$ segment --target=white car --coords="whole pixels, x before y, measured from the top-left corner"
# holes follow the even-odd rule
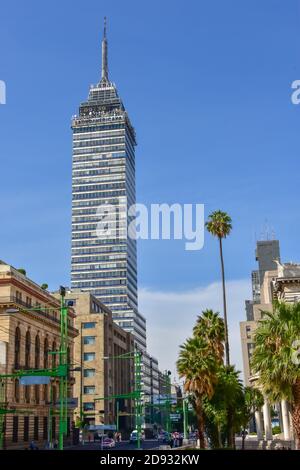
[[[131,432],[130,439],[130,443],[133,443],[137,442],[138,438],[138,432],[139,431],[135,430]],[[145,435],[143,431],[142,430],[140,437],[141,441],[144,441],[145,439]]]

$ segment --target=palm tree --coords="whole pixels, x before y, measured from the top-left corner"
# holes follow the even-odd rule
[[[288,304],[284,302],[276,302],[273,308],[273,312],[262,311],[263,318],[260,321],[254,337],[254,349],[251,364],[252,372],[258,374],[258,381],[262,388],[263,393],[273,402],[283,399],[287,399],[292,404],[292,421],[296,437],[296,447],[299,448],[300,436],[300,373],[299,360],[297,348],[299,343],[300,333],[300,303]]]
[[[228,447],[233,448],[235,447],[234,435],[240,426],[240,407],[243,400],[243,388],[241,380],[239,378],[239,371],[235,370],[234,366],[222,366],[217,374],[218,384],[215,395],[216,395],[216,399],[221,401],[223,407],[226,412],[226,425],[225,429],[227,444]]]
[[[200,337],[192,337],[185,342],[180,348],[179,358],[177,362],[177,369],[180,377],[185,379],[184,387],[185,391],[191,394],[197,418],[200,446],[201,450],[205,448],[204,429],[205,425],[203,407],[203,400],[205,397],[210,398],[213,396],[215,386],[217,379],[216,371],[217,365],[215,356],[212,352],[206,341]]]
[[[227,446],[231,448],[235,448],[234,434],[240,429],[241,423],[241,416],[244,403],[243,388],[242,384],[239,378],[239,372],[232,366],[228,366],[223,365],[218,367],[217,376],[217,381],[214,394],[211,399],[204,399],[204,411],[208,421],[210,421],[210,428],[215,436],[214,441],[214,447],[222,447],[227,440]]]
[[[201,337],[205,339],[215,355],[217,360],[221,363],[223,363],[224,353],[224,341],[225,337],[224,332],[224,323],[223,319],[219,317],[219,312],[215,312],[210,309],[205,310],[201,312],[203,313],[198,317],[196,324],[194,328],[193,333],[195,337]]]
[[[241,421],[242,427],[242,448],[244,451],[245,444],[246,428],[248,425],[250,420],[253,416],[255,412],[260,410],[264,403],[264,398],[262,394],[259,389],[252,387],[244,387],[244,405],[242,411]]]
[[[222,280],[223,298],[224,321],[225,325],[225,345],[226,365],[229,366],[230,364],[229,341],[228,338],[228,328],[227,315],[226,298],[225,279],[225,275],[223,253],[222,240],[227,237],[230,233],[232,228],[232,220],[230,216],[225,212],[220,210],[212,212],[209,216],[208,220],[205,225],[209,233],[217,237],[219,241],[219,245],[221,265]]]

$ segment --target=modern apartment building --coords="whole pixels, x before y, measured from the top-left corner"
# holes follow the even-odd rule
[[[79,114],[72,119],[73,140],[72,207],[72,262],[71,283],[72,289],[80,289],[91,293],[112,310],[114,320],[125,330],[132,333],[139,350],[146,350],[146,320],[138,311],[136,243],[134,237],[127,236],[127,230],[131,219],[128,215],[128,208],[135,204],[135,154],[136,138],[134,129],[114,83],[110,81],[108,71],[106,25],[102,45],[102,72],[100,81],[90,89],[87,101],[80,104]]]
[[[21,370],[54,368],[59,364],[58,352],[60,344],[60,301],[16,269],[5,262],[0,261],[0,374],[14,374]],[[0,379],[0,407],[7,412],[0,414],[0,431],[4,428],[4,447],[9,448],[26,448],[31,440],[35,440],[41,447],[49,439],[50,431],[53,441],[58,437],[58,416],[54,412],[58,403],[59,389],[59,378],[51,378],[50,383],[30,385],[22,385],[20,379],[16,378]],[[74,324],[75,313],[72,308],[68,308],[68,361],[73,364],[73,350],[74,340],[78,334]],[[71,438],[71,430],[73,418],[73,409],[69,407],[67,423],[67,437]],[[68,382],[68,398],[73,399],[73,388],[74,380],[71,376]]]

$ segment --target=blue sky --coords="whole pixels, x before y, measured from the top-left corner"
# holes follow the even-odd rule
[[[0,58],[0,77],[7,85],[7,104],[0,107],[0,202],[0,258],[18,267],[25,267],[29,275],[38,282],[48,282],[51,289],[69,282],[70,254],[71,159],[71,138],[70,121],[80,102],[86,99],[89,85],[98,81],[100,74],[100,45],[103,17],[108,16],[109,62],[110,78],[115,81],[137,132],[137,201],[145,203],[204,203],[206,214],[221,207],[232,215],[234,230],[224,246],[227,278],[239,288],[234,292],[239,300],[231,319],[235,326],[244,315],[242,300],[248,288],[240,289],[240,282],[249,279],[250,270],[255,267],[254,254],[255,242],[267,225],[281,241],[282,259],[299,261],[299,140],[300,108],[291,104],[291,82],[300,78],[299,44],[300,34],[300,2],[276,0],[159,1],[116,0],[112,2],[67,0],[47,2],[6,0],[1,3]],[[141,290],[141,310],[146,313],[150,330],[164,315],[172,323],[172,302],[161,311],[147,300],[149,293],[168,293],[175,303],[173,293],[182,294],[204,290],[219,280],[219,262],[216,242],[206,235],[204,249],[196,253],[184,251],[184,241],[144,241],[139,243],[139,283]],[[197,302],[188,313],[191,325],[197,312]],[[214,306],[217,293],[210,298]],[[152,308],[158,309],[152,317]]]

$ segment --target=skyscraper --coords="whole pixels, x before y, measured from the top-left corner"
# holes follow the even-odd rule
[[[115,84],[109,80],[108,69],[108,49],[105,21],[102,45],[102,69],[101,78],[98,84],[90,87],[87,101],[82,103],[79,108],[79,114],[72,119],[73,139],[72,208],[72,264],[71,281],[72,289],[79,289],[90,292],[94,295],[112,310],[114,320],[124,329],[133,333],[136,343],[144,351],[146,347],[146,320],[138,311],[137,278],[136,241],[127,236],[127,228],[130,221],[127,209],[135,203],[135,151],[136,141],[135,132],[125,108],[118,94]],[[103,230],[107,223],[109,230]],[[99,223],[102,230],[99,235]]]

